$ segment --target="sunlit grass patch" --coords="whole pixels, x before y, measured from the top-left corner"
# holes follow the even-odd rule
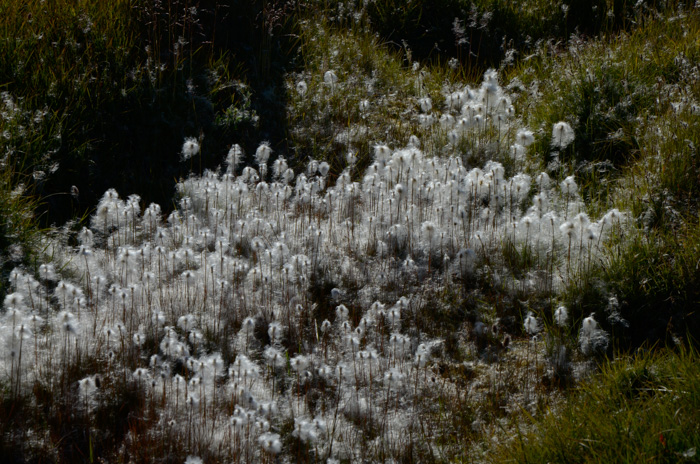
[[[697,411],[700,406],[700,373],[696,351],[686,348],[676,352],[640,352],[631,357],[622,356],[604,365],[601,372],[581,384],[566,402],[539,419],[534,419],[512,438],[495,449],[488,459],[492,462],[635,462],[652,460],[666,462],[695,462],[700,444]]]

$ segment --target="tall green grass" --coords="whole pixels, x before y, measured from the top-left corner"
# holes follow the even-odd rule
[[[275,57],[283,53],[274,48],[286,26],[270,22],[279,5],[260,1],[228,3],[213,1],[194,3],[176,0],[158,3],[130,0],[111,2],[4,2],[0,9],[0,28],[3,44],[0,53],[0,88],[15,100],[30,124],[3,119],[1,130],[7,135],[0,143],[0,151],[11,154],[7,164],[13,166],[14,175],[27,176],[41,201],[44,224],[61,223],[88,210],[108,187],[141,192],[146,200],[168,204],[177,178],[186,175],[191,168],[200,171],[219,162],[232,142],[234,131],[251,133],[259,124],[248,78],[267,86],[275,72]],[[178,153],[185,137],[203,138],[201,156],[194,165],[179,162]],[[269,36],[267,49],[247,50],[246,45]],[[81,196],[68,195],[75,184]]]
[[[691,349],[682,349],[678,352],[638,352],[634,357],[621,357],[602,366],[601,372],[580,385],[566,403],[539,419],[533,419],[508,441],[496,447],[489,457],[489,462],[527,462],[531,463],[560,462],[592,463],[597,462],[697,462],[697,451],[700,446],[700,420],[696,412],[700,409],[700,368],[697,352]]]
[[[524,123],[539,134],[536,143],[530,147],[529,158],[535,170],[546,170],[559,179],[574,174],[579,182],[593,216],[612,207],[629,212],[636,228],[617,243],[599,272],[582,280],[567,291],[565,299],[579,319],[594,311],[602,321],[608,317],[610,297],[617,298],[620,318],[605,325],[617,335],[620,346],[635,346],[646,340],[673,342],[673,335],[682,337],[698,329],[697,305],[700,300],[697,291],[699,274],[694,264],[698,259],[698,191],[700,180],[696,174],[700,91],[698,72],[700,20],[697,9],[669,6],[664,15],[642,14],[633,29],[612,37],[589,41],[575,36],[566,47],[547,46],[518,64],[509,74],[511,86],[519,91],[515,102],[529,109],[522,115]],[[562,119],[574,126],[576,136],[572,145],[561,151],[551,149],[551,126]]]

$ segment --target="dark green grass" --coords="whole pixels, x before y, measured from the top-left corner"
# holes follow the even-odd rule
[[[365,8],[370,27],[386,41],[399,49],[410,49],[412,58],[422,61],[445,62],[456,57],[465,69],[496,67],[511,53],[516,60],[532,53],[543,42],[566,42],[573,33],[589,37],[633,28],[640,16],[651,10],[663,10],[675,2],[610,0],[547,0],[525,1],[483,0],[415,0],[409,1],[386,0],[368,3]],[[341,2],[323,1],[331,17],[341,24],[353,21]]]
[[[490,462],[630,462],[697,462],[697,450],[700,445],[700,417],[696,414],[700,407],[700,369],[697,352],[690,349],[676,351],[649,352],[641,351],[632,357],[621,357],[602,366],[601,372],[579,386],[565,405],[540,419],[534,419],[507,443],[495,448],[489,458]]]

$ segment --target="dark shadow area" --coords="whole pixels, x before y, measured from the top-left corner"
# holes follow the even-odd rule
[[[62,224],[69,219],[87,217],[107,189],[115,188],[123,198],[133,193],[140,195],[144,207],[153,202],[159,203],[166,212],[172,209],[175,183],[190,173],[200,173],[207,169],[215,169],[222,164],[231,145],[238,142],[250,157],[261,141],[268,141],[277,155],[287,153],[284,74],[295,62],[295,4],[291,2],[255,0],[188,2],[174,0],[138,6],[134,13],[139,22],[138,48],[130,57],[137,68],[129,78],[130,87],[122,91],[107,92],[107,97],[66,116],[65,125],[71,127],[71,139],[64,139],[57,149],[58,171],[36,185],[41,204],[38,211],[43,225]],[[181,160],[182,143],[189,137],[198,139],[202,152],[188,160]],[[160,63],[161,69],[152,70],[153,63]]]
[[[412,59],[422,62],[445,62],[455,57],[468,75],[480,75],[488,68],[497,68],[507,56],[510,49],[514,53],[513,58],[517,59],[532,53],[542,41],[566,43],[572,34],[588,37],[605,32],[614,32],[625,29],[632,25],[636,15],[647,9],[647,5],[655,2],[642,2],[637,5],[623,0],[615,0],[611,6],[604,0],[572,0],[566,3],[566,8],[544,10],[533,2],[516,2],[496,0],[467,1],[461,0],[419,0],[408,3],[400,0],[371,2],[367,7],[371,26],[384,40],[400,49],[410,49]]]

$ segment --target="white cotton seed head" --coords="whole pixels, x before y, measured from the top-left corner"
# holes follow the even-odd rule
[[[554,316],[554,321],[556,325],[563,328],[567,326],[568,318],[568,311],[565,306],[561,306],[556,309]]]
[[[595,319],[593,314],[592,314],[583,320],[582,325],[581,331],[584,336],[589,336],[596,330],[598,325]]]
[[[419,105],[421,109],[424,113],[427,113],[431,111],[432,107],[432,100],[428,97],[423,98],[419,99]]]
[[[238,144],[234,144],[230,149],[227,155],[226,162],[229,172],[234,172],[237,168],[243,161],[244,157],[244,152],[242,148]]]
[[[242,326],[242,330],[248,334],[252,333],[255,327],[255,319],[251,317],[248,317],[244,319]]]
[[[572,196],[576,194],[578,190],[578,187],[576,182],[574,176],[569,176],[564,179],[560,185],[560,188],[563,194],[570,196]]]
[[[275,433],[265,432],[257,439],[262,448],[264,452],[275,455],[280,453],[282,449],[282,444],[280,439],[280,435]]]
[[[537,320],[530,311],[528,312],[523,324],[525,332],[531,335],[536,335],[539,331],[539,324]]]
[[[380,161],[386,161],[391,155],[391,149],[386,145],[376,145],[374,148],[375,160]]]
[[[553,148],[559,149],[563,149],[567,147],[574,139],[574,131],[570,125],[563,121],[561,121],[553,125],[552,134],[552,140],[551,144]]]
[[[272,152],[272,150],[267,143],[263,143],[257,148],[255,156],[257,163],[261,166],[267,163]]]
[[[349,315],[349,311],[347,307],[346,306],[341,304],[342,305],[337,306],[336,309],[336,318],[340,321],[347,321]]]
[[[513,159],[517,161],[522,161],[525,159],[526,151],[525,146],[517,143],[513,144],[510,148],[510,154]]]
[[[540,191],[543,191],[549,188],[551,183],[551,179],[549,175],[545,172],[541,172],[535,179]]]
[[[20,293],[16,292],[10,294],[5,297],[4,302],[4,307],[9,310],[12,309],[19,309],[23,308],[24,304],[24,296]]]
[[[323,321],[321,325],[321,332],[324,333],[324,334],[329,332],[332,325],[330,321],[326,319],[326,320]]]
[[[369,110],[370,106],[370,105],[369,101],[365,99],[365,100],[360,101],[359,106],[359,108],[360,112],[364,114],[365,113]]]
[[[337,84],[338,80],[338,78],[336,74],[333,70],[330,70],[325,72],[324,77],[324,83],[329,86],[333,87]]]
[[[182,149],[182,160],[185,161],[191,158],[200,152],[200,145],[196,138],[187,138],[183,144]]]
[[[275,321],[269,324],[268,330],[268,334],[272,342],[277,342],[281,340],[282,336],[282,330],[283,332],[282,325],[278,322]]]
[[[319,173],[322,177],[326,177],[330,169],[330,167],[328,163],[324,161],[324,162],[319,163],[318,167],[318,171]]]
[[[517,132],[516,137],[516,142],[523,147],[527,147],[531,145],[535,140],[533,132],[525,129],[522,129]]]

